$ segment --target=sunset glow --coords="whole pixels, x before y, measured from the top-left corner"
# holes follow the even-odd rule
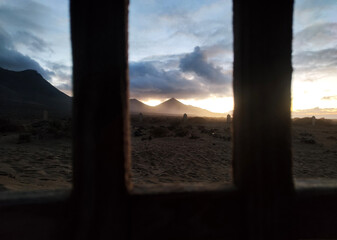
[[[202,108],[213,112],[224,113],[233,111],[233,94],[232,90],[233,72],[233,58],[232,5],[231,1],[215,0],[197,2],[193,1],[170,1],[163,4],[153,1],[147,1],[146,8],[141,0],[132,0],[130,7],[130,38],[129,59],[131,91],[131,96],[138,99],[146,104],[153,106],[173,97],[185,104]],[[320,1],[312,0],[296,0],[294,10],[292,63],[294,71],[292,77],[292,116],[309,117],[314,115],[318,118],[322,117],[337,118],[337,14],[337,2],[333,0]],[[156,25],[151,24],[155,21]]]
[[[198,107],[206,109],[212,112],[219,113],[228,113],[232,111],[234,102],[233,103],[233,98],[229,97],[225,98],[217,98],[214,97],[214,98],[203,99],[199,100],[193,99],[183,100],[185,99],[179,100],[183,103],[187,105],[197,106]]]
[[[151,106],[155,106],[160,104],[161,103],[163,102],[161,101],[157,99],[158,100],[153,99],[149,99],[151,100],[141,101],[147,105]]]
[[[186,104],[203,108],[214,112],[225,113],[233,110],[233,56],[232,1],[222,0],[197,1],[191,0],[182,1],[176,0],[167,1],[131,0],[129,8],[129,62],[130,98],[135,98],[151,106],[157,105],[169,98],[175,98]],[[72,97],[72,65],[68,3],[67,0],[58,1],[28,0],[14,0],[12,1],[0,1],[0,10],[6,14],[0,14],[0,67],[10,70],[19,71],[27,69],[34,69],[57,88]],[[294,69],[292,79],[292,111],[308,116],[316,112],[320,118],[324,112],[337,114],[337,1],[333,0],[318,1],[314,0],[296,0],[294,8],[292,65]],[[21,19],[22,12],[26,13],[24,22],[17,22],[12,19]],[[15,65],[10,59],[17,59]],[[37,13],[44,13],[39,18]]]

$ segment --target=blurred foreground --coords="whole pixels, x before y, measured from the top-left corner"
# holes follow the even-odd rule
[[[174,116],[144,115],[131,115],[131,122],[130,131],[131,135],[132,181],[136,186],[167,183],[230,183],[232,179],[232,127],[225,118],[211,118]],[[0,191],[44,190],[49,189],[70,189],[72,184],[71,119],[65,119],[38,121],[12,121],[0,119]],[[295,178],[337,179],[337,122],[332,120],[317,119],[313,127],[311,118],[293,119],[293,172]]]

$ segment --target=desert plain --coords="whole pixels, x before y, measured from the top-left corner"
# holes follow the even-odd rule
[[[230,183],[232,179],[232,126],[224,118],[188,117],[184,119],[180,116],[144,115],[133,114],[130,118],[131,157],[132,161],[131,178],[134,186],[166,184],[173,183],[195,184],[200,183]],[[71,188],[72,180],[71,120],[66,118],[61,120],[37,121],[24,122],[4,120],[0,120],[0,191],[27,191]],[[337,120],[317,119],[313,127],[311,118],[292,119],[292,134],[293,174],[295,179],[322,179],[326,180],[337,179]]]

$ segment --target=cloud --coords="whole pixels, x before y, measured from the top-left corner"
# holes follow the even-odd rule
[[[195,47],[193,52],[185,55],[187,56],[181,58],[179,68],[184,72],[193,72],[204,79],[207,82],[213,84],[218,84],[229,83],[232,79],[227,75],[222,72],[223,68],[215,66],[211,63],[207,61],[206,55],[201,51],[200,47],[196,46],[198,47]]]
[[[330,7],[335,5],[335,0],[327,0],[323,1],[311,0],[297,0],[296,2],[298,5],[298,9],[299,7],[301,11],[311,11],[316,10],[317,13],[317,9],[323,9],[330,8]]]
[[[5,24],[8,29],[25,29],[42,32],[43,30],[43,24],[45,23],[45,19],[48,19],[50,15],[50,9],[44,5],[31,0],[18,0],[14,1],[9,1],[4,4],[0,4],[0,23]]]
[[[333,96],[325,96],[320,99],[324,100],[337,100],[337,95]]]
[[[60,63],[50,62],[46,62],[46,66],[54,72],[55,74],[52,79],[52,84],[58,88],[60,90],[68,94],[68,95],[72,95],[71,90],[72,92],[72,68],[66,65]]]
[[[129,72],[130,78],[130,84],[131,96],[137,98],[171,98],[169,97],[183,98],[195,96],[206,96],[208,92],[202,89],[198,82],[194,81],[190,81],[184,78],[180,71],[174,70],[164,71],[166,70],[159,70],[154,67],[152,63],[146,62],[134,62],[129,64],[130,68]]]
[[[215,65],[221,66],[225,69],[231,70],[233,65],[233,47],[231,42],[227,44],[223,41],[219,41],[213,45],[207,45],[200,47],[201,50],[209,62],[211,62]],[[180,59],[185,57],[189,53],[185,53],[187,52],[179,54],[157,55],[148,56],[139,60],[142,61],[150,62],[157,68],[164,69],[166,70],[175,68],[179,68]]]
[[[337,118],[337,108],[323,108],[315,107],[317,108],[308,109],[304,109],[292,111],[292,117],[309,117],[314,116],[317,118],[326,118],[330,119],[333,118]]]
[[[72,91],[72,85],[70,84],[60,84],[56,86],[59,90],[64,91],[68,91],[66,92],[71,91]]]
[[[333,48],[328,49],[324,49],[319,51],[306,51],[300,52],[294,55],[293,56],[293,63],[295,71],[294,72],[295,79],[300,79],[306,81],[311,81],[320,79],[328,76],[332,76],[337,74],[337,49]]]
[[[19,71],[29,69],[33,69],[40,73],[42,76],[55,86],[70,93],[72,75],[71,62],[71,56],[69,42],[69,22],[67,0],[58,1],[45,3],[45,2],[33,0],[20,0],[0,1],[0,67],[15,71]],[[69,66],[63,65],[68,64]]]
[[[295,53],[301,51],[315,51],[330,48],[337,48],[337,41],[336,43],[337,36],[337,22],[330,22],[328,23],[324,23],[312,25],[295,34],[294,37],[293,46]]]
[[[222,68],[218,67],[207,61],[205,55],[197,46],[192,53],[181,55],[163,56],[156,58],[152,56],[151,61],[141,61],[129,63],[130,89],[131,97],[144,99],[155,98],[161,99],[174,97],[182,99],[195,98],[206,98],[212,96],[232,96],[231,87],[231,71],[223,72]],[[174,67],[165,69],[166,61],[170,62]],[[175,65],[171,63],[175,61]]]
[[[232,63],[233,61],[233,56],[234,58],[233,51],[233,43],[231,42],[227,43],[224,41],[220,41],[212,45],[203,46],[203,48],[202,48],[207,57],[208,58],[221,57],[222,59],[225,58],[229,59]]]
[[[16,50],[12,42],[13,42],[12,38],[0,25],[0,66],[7,69],[12,70],[19,71],[29,69],[33,69],[39,72],[44,78],[49,79],[56,74],[53,72],[45,69],[40,66],[40,64],[28,56],[22,54]]]
[[[232,5],[231,1],[220,0],[198,1],[189,0],[187,1],[171,0],[164,2],[154,1],[150,4],[145,5],[141,2],[134,1],[130,6],[130,27],[129,31],[130,59],[133,61],[139,61],[149,55],[159,55],[180,54],[184,53],[192,46],[199,46],[212,45],[222,40],[226,44],[233,41],[232,26]]]
[[[295,66],[305,66],[312,69],[313,68],[335,67],[337,67],[337,49],[333,48],[329,48],[331,49],[325,49],[318,51],[304,51],[297,54],[293,56],[293,62]]]
[[[14,36],[15,42],[18,43],[22,44],[28,47],[28,49],[35,53],[38,52],[46,52],[53,53],[53,51],[49,46],[46,41],[26,31],[18,31]]]
[[[335,18],[335,14],[337,10],[336,0],[326,0],[322,1],[312,0],[295,0],[294,23],[294,29],[295,33],[310,25],[314,25],[326,22],[331,22]]]

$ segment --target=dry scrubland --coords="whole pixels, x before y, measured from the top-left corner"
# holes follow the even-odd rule
[[[70,188],[72,179],[71,154],[71,120],[35,121],[12,121],[0,119],[0,191],[11,190],[17,191],[26,190],[59,189],[64,188]]]
[[[133,180],[136,185],[178,182],[230,182],[232,178],[231,163],[232,155],[231,126],[226,125],[226,118],[208,118],[192,117],[183,122],[181,117],[169,117],[145,116],[141,122],[138,116],[131,116],[132,144],[132,168]],[[337,121],[322,119],[316,120],[316,125],[312,126],[311,118],[293,119],[292,141],[293,145],[293,171],[295,178],[306,178],[337,179]]]
[[[130,131],[131,135],[132,161],[132,180],[136,186],[177,182],[188,183],[209,183],[230,182],[232,178],[231,174],[232,138],[231,126],[226,125],[226,120],[222,118],[212,118],[190,117],[184,121],[182,117],[150,116],[145,115],[141,122],[138,115],[132,115]],[[18,121],[0,120],[0,191],[12,190],[33,190],[70,188],[72,175],[71,160],[71,120],[65,120],[37,121],[26,122]],[[293,144],[294,174],[295,178],[337,179],[337,121],[318,119],[315,126],[311,126],[311,118],[293,119]]]

